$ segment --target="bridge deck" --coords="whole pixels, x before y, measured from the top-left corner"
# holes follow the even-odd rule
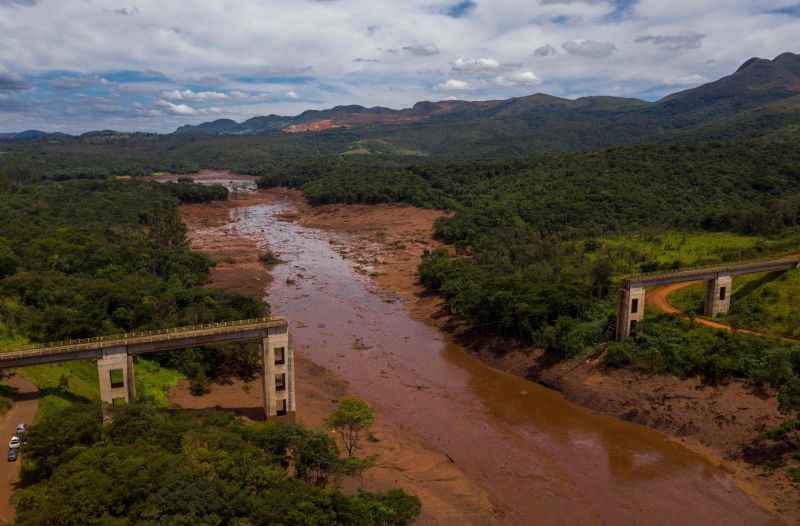
[[[661,272],[633,275],[624,279],[623,284],[624,288],[657,286],[675,283],[713,279],[720,274],[725,274],[733,276],[738,275],[785,270],[796,267],[800,264],[800,254],[790,255],[777,258],[725,264],[666,272]]]
[[[103,349],[126,347],[129,354],[138,354],[237,341],[255,340],[265,336],[271,331],[286,332],[289,328],[286,320],[274,318],[262,318],[175,328],[157,331],[139,332],[110,336],[26,346],[21,349],[5,352],[0,349],[0,369],[47,363],[53,363],[84,359],[95,359]]]

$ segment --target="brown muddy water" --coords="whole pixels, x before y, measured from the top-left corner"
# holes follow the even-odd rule
[[[292,209],[289,201],[233,209],[230,223],[219,228],[222,234],[253,236],[287,262],[276,267],[266,295],[274,314],[290,319],[296,350],[349,382],[352,393],[370,402],[389,421],[420,436],[429,445],[447,454],[464,472],[489,492],[507,524],[711,525],[722,524],[779,524],[739,489],[734,479],[704,459],[659,432],[593,413],[571,403],[552,390],[494,370],[472,358],[433,327],[412,319],[398,299],[389,297],[336,251],[335,244],[351,242],[346,236],[304,227],[279,218]]]

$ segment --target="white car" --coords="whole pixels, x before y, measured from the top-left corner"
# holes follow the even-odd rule
[[[16,449],[20,447],[21,445],[21,439],[17,436],[13,436],[10,441],[9,444],[9,448],[12,449]]]
[[[26,433],[27,429],[27,425],[25,423],[21,423],[16,427],[16,431],[17,435],[20,435]]]

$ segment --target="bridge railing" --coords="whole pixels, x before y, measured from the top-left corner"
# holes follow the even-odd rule
[[[3,356],[26,354],[38,354],[37,351],[44,351],[66,347],[74,347],[97,343],[116,342],[123,344],[135,339],[140,340],[144,338],[153,338],[160,341],[172,339],[196,332],[220,329],[244,327],[282,321],[274,318],[256,318],[251,319],[211,323],[148,331],[137,331],[112,335],[81,339],[77,339],[26,345],[22,347],[13,349],[10,353],[0,350],[0,360]]]
[[[628,275],[624,279],[624,281],[631,282],[644,281],[654,279],[665,278],[663,279],[685,276],[689,276],[700,273],[734,271],[762,265],[777,264],[785,262],[787,264],[796,263],[800,263],[800,255],[788,255],[726,263],[721,263],[710,265],[694,267],[669,271],[658,271]]]

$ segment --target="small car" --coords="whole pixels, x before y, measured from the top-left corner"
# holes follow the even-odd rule
[[[14,448],[10,449],[9,449],[8,453],[7,458],[9,462],[14,462],[17,460],[18,456],[18,449]]]
[[[16,449],[20,447],[22,443],[20,438],[17,436],[13,436],[10,441],[9,444],[9,448],[12,449]]]
[[[27,425],[24,423],[19,423],[16,428],[16,432],[18,436],[23,434],[27,432]]]

